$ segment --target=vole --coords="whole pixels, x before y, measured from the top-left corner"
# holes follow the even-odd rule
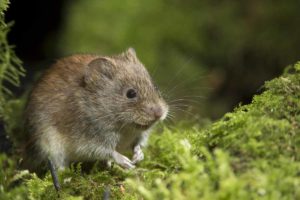
[[[31,148],[37,153],[34,160],[38,163],[50,159],[56,169],[63,169],[68,166],[70,162],[77,161],[111,160],[124,168],[131,169],[144,158],[142,150],[146,143],[152,127],[159,121],[166,118],[168,111],[168,105],[153,82],[147,70],[137,57],[134,49],[130,48],[119,55],[110,56],[88,55],[74,55],[59,60],[47,70],[34,87],[29,98],[26,110],[26,128],[31,141]],[[130,150],[133,154],[132,160],[122,154]]]

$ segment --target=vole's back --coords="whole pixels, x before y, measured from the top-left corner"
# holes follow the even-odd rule
[[[69,96],[74,94],[79,87],[82,81],[83,75],[86,67],[89,62],[97,56],[90,55],[77,55],[62,59],[58,61],[46,71],[34,88],[31,94],[29,103],[27,107],[27,114],[31,116],[27,118],[31,121],[33,121],[36,119],[32,119],[36,113],[35,111],[41,109],[45,112],[38,112],[38,114],[46,114],[48,118],[48,113],[55,113],[63,108],[66,101]],[[50,119],[46,119],[47,121]]]
[[[72,56],[65,58],[58,61],[46,71],[46,73],[42,76],[40,80],[36,85],[32,93],[31,99],[42,100],[46,100],[50,97],[54,95],[54,96],[61,95],[63,96],[68,94],[68,91],[72,90],[77,89],[79,85],[82,80],[85,68],[86,68],[88,63],[96,57],[91,55],[75,55],[77,56]]]
[[[29,153],[35,155],[28,155],[31,157],[40,156],[35,161],[40,162],[46,152],[41,152],[41,148],[37,146],[40,144],[41,137],[45,137],[45,132],[52,134],[51,133],[51,128],[58,127],[60,122],[67,123],[67,120],[72,118],[72,113],[68,113],[72,107],[72,96],[77,92],[80,87],[85,69],[90,61],[96,58],[98,56],[90,55],[77,55],[61,59],[51,66],[40,79],[33,89],[29,99],[25,114],[26,116],[26,126],[25,128],[29,139],[27,147],[27,154],[29,149],[30,149]],[[53,129],[53,139],[61,140],[64,138],[59,138]]]

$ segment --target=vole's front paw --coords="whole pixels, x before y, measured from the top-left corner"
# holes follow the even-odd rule
[[[141,145],[138,145],[134,147],[134,154],[132,160],[133,163],[135,164],[143,160],[144,158],[144,154],[140,146]]]
[[[131,169],[135,168],[135,165],[134,164],[130,159],[123,155],[115,151],[112,155],[113,158],[116,163],[122,167],[126,169]]]

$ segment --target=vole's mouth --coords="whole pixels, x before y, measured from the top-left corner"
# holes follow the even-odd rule
[[[137,129],[141,129],[145,130],[151,127],[152,126],[151,122],[150,124],[144,124],[136,123],[135,121],[134,125]]]

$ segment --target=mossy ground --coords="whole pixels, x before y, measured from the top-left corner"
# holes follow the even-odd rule
[[[293,67],[289,67],[282,76],[266,83],[262,94],[255,96],[251,104],[239,106],[231,113],[227,113],[223,118],[203,129],[196,124],[192,126],[180,125],[166,128],[160,133],[154,133],[150,139],[150,143],[145,153],[145,160],[135,169],[131,171],[126,171],[114,165],[111,169],[102,170],[96,165],[88,172],[84,172],[81,168],[81,164],[74,165],[69,169],[59,174],[62,189],[58,194],[54,189],[49,172],[44,178],[39,178],[34,174],[30,174],[25,171],[15,171],[16,163],[5,155],[0,156],[0,199],[103,199],[104,192],[109,193],[111,199],[223,199],[300,199],[300,66],[300,62]]]

